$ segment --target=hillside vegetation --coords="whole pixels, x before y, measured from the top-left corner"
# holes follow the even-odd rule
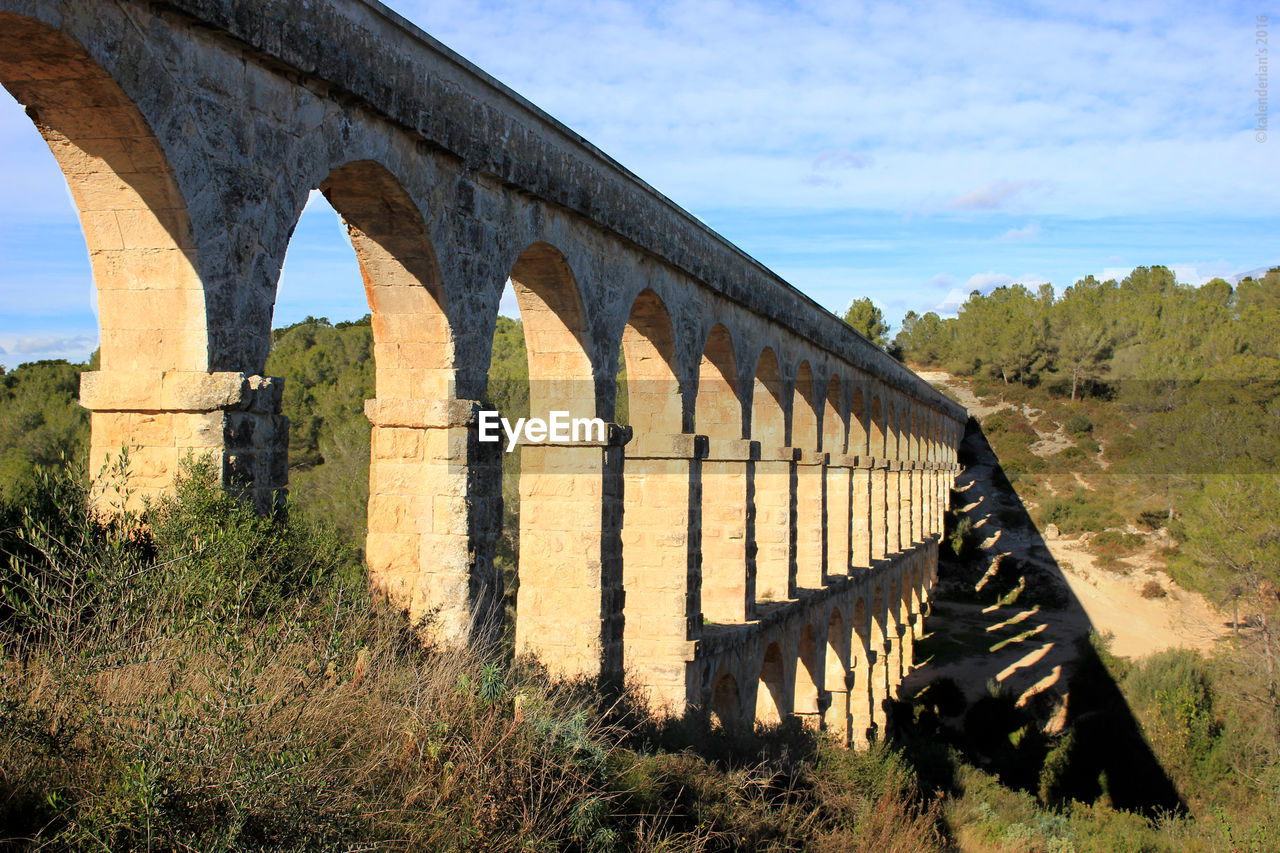
[[[552,683],[535,663],[497,650],[461,654],[420,646],[415,628],[368,596],[362,564],[369,435],[362,402],[374,395],[371,325],[310,319],[275,333],[267,373],[286,377],[285,413],[292,419],[290,512],[261,520],[209,484],[213,472],[194,461],[175,497],[136,515],[97,519],[87,511],[87,416],[74,402],[81,365],[38,362],[0,376],[0,840],[13,849],[335,850],[340,849],[538,850],[1269,851],[1280,834],[1280,728],[1274,660],[1280,557],[1278,462],[1280,270],[1259,281],[1188,288],[1157,266],[1116,282],[1082,281],[1059,297],[1015,286],[972,296],[955,320],[909,315],[894,344],[912,364],[948,369],[980,398],[977,436],[995,453],[1007,496],[983,529],[960,511],[949,513],[943,577],[1004,623],[973,638],[948,628],[942,605],[919,652],[941,662],[963,642],[1010,647],[1029,634],[1010,612],[1062,607],[1060,592],[1016,560],[993,567],[983,538],[1024,525],[1077,538],[1108,571],[1137,573],[1154,559],[1181,585],[1207,593],[1233,619],[1236,631],[1209,656],[1179,649],[1132,661],[1113,654],[1103,636],[1079,649],[1063,718],[994,685],[977,698],[942,679],[895,705],[895,740],[862,756],[837,750],[797,728],[729,734],[696,719],[656,725],[632,694],[597,696],[592,685]],[[508,415],[527,414],[528,378],[521,324],[499,319],[488,401]],[[512,590],[518,578],[518,453],[504,457],[505,533],[498,550]],[[1131,796],[1148,778],[1167,786],[1167,796]],[[1128,755],[1149,763],[1136,775]]]
[[[1125,849],[1271,849],[1280,833],[1280,712],[1275,655],[1280,579],[1280,269],[1234,288],[1219,280],[1197,288],[1177,284],[1166,268],[1138,269],[1121,282],[1080,281],[1056,299],[1050,286],[1034,292],[1017,285],[971,295],[955,319],[909,315],[895,343],[910,364],[948,371],[947,391],[972,391],[975,416],[960,457],[971,470],[992,460],[991,491],[954,495],[942,589],[946,597],[922,651],[948,659],[971,622],[963,600],[973,597],[991,617],[984,632],[992,649],[1032,639],[1029,625],[1061,621],[1063,608],[1079,610],[1050,554],[1088,554],[1091,565],[1131,581],[1145,599],[1171,602],[1179,587],[1203,593],[1219,607],[1229,635],[1206,655],[1182,648],[1130,660],[1113,655],[1105,637],[1080,650],[1060,709],[1035,702],[1003,714],[1013,748],[964,724],[943,733],[973,761],[1022,791],[1021,804],[1007,795],[959,796],[955,806],[1007,844],[1020,833],[1041,846],[1068,837],[1055,824],[1063,797],[1102,804],[1134,796],[1121,790],[1118,772],[1133,773],[1135,759],[1106,771],[1109,759],[1128,749],[1120,726],[1099,728],[1093,712],[1111,706],[1133,719],[1191,823],[1164,822],[1157,836]]]

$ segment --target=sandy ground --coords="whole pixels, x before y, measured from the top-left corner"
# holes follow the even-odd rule
[[[991,679],[1016,692],[1025,703],[1044,692],[1062,696],[1078,639],[1092,629],[1113,635],[1112,652],[1133,658],[1176,646],[1208,650],[1217,639],[1230,631],[1226,621],[1202,596],[1179,588],[1160,568],[1163,564],[1154,544],[1123,562],[1131,568],[1125,573],[1100,568],[1083,539],[1048,538],[1033,527],[1010,522],[1021,515],[1017,496],[999,492],[990,479],[997,460],[988,451],[977,453],[976,463],[962,472],[955,487],[965,497],[964,509],[983,538],[984,555],[994,560],[1006,554],[1036,567],[1036,583],[1057,584],[1067,604],[1061,608],[1042,606],[984,606],[951,599],[942,585],[933,613],[924,626],[933,635],[921,649],[935,649],[934,660],[922,659],[903,687],[907,696],[940,675],[954,677],[972,697],[982,693]],[[984,406],[964,384],[941,372],[921,372],[926,381],[942,384],[975,416],[984,416],[1007,406]],[[1048,422],[1036,425],[1042,439],[1032,450],[1043,453],[1055,452],[1068,440],[1055,425]],[[1141,590],[1152,579],[1168,592],[1164,598],[1144,598]],[[1023,410],[1033,419],[1038,410]]]

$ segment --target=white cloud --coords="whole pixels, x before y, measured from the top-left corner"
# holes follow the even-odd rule
[[[853,152],[846,150],[840,151],[827,151],[817,156],[812,163],[812,170],[817,171],[829,171],[859,169],[863,169],[869,166],[873,160],[867,153]]]
[[[19,338],[11,344],[12,353],[16,355],[57,354],[76,353],[96,347],[98,338],[86,335],[57,337],[25,337]]]
[[[1007,274],[988,271],[988,272],[975,274],[969,278],[966,284],[967,289],[966,293],[976,290],[988,293],[999,287],[1014,283],[1014,278]]]
[[[948,206],[955,209],[976,210],[995,210],[1005,206],[1025,190],[1046,186],[1046,182],[1037,180],[1022,180],[1018,181],[996,180],[953,199]]]
[[[956,317],[960,306],[968,299],[969,293],[957,288],[953,287],[942,300],[935,305],[931,310],[944,317]]]
[[[998,239],[1007,242],[1023,242],[1035,240],[1042,235],[1042,229],[1037,223],[1032,223],[1020,228],[1012,228],[1003,233]]]

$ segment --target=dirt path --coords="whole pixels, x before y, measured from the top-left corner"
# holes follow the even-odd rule
[[[1082,539],[1047,538],[1036,529],[1017,495],[997,485],[994,476],[998,461],[982,439],[965,447],[973,462],[962,472],[955,487],[965,498],[963,510],[974,523],[987,564],[1011,559],[1038,596],[1018,596],[1018,601],[1040,600],[1053,603],[987,606],[973,602],[972,584],[949,586],[945,577],[940,580],[933,615],[925,623],[930,635],[921,645],[920,664],[903,686],[908,695],[938,676],[953,676],[972,698],[983,693],[992,678],[1027,702],[1042,693],[1064,694],[1078,639],[1093,629],[1113,635],[1112,652],[1133,658],[1176,646],[1207,650],[1228,631],[1225,620],[1200,595],[1181,589],[1160,569],[1163,564],[1154,547],[1124,559],[1130,570],[1124,573],[1102,569]],[[980,418],[1007,406],[984,406],[965,384],[942,372],[921,372],[925,380],[942,385],[974,415]],[[1044,452],[1056,451],[1066,439],[1053,423],[1037,423]],[[1144,597],[1143,590],[1151,580],[1167,593],[1162,597]]]

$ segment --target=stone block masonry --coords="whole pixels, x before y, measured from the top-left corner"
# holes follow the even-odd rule
[[[367,0],[165,0],[0,0],[0,82],[24,105],[63,170],[79,211],[99,296],[102,366],[83,378],[81,401],[91,412],[93,464],[129,449],[129,493],[137,498],[164,493],[187,455],[212,457],[223,481],[269,512],[287,487],[287,423],[280,413],[281,382],[263,375],[280,264],[310,190],[321,190],[347,223],[373,318],[376,396],[366,407],[372,433],[367,553],[371,583],[447,643],[489,642],[502,603],[502,579],[493,557],[502,514],[499,453],[476,438],[500,293],[512,281],[528,339],[532,409],[611,421],[620,349],[627,371],[631,431],[611,425],[603,442],[523,448],[516,642],[561,675],[633,680],[661,714],[709,713],[731,726],[792,716],[854,744],[864,742],[886,724],[884,705],[906,669],[934,573],[943,512],[965,412],[799,292],[546,114],[387,9]]]

